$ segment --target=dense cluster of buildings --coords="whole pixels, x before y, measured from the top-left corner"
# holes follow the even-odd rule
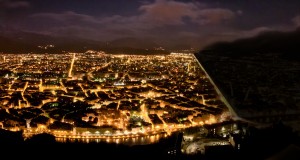
[[[193,55],[176,53],[168,55],[112,55],[101,52],[89,52],[85,53],[45,54],[2,54],[0,61],[0,126],[6,129],[15,130],[24,130],[27,135],[43,132],[50,132],[58,137],[75,136],[113,136],[133,134],[151,134],[159,132],[171,132],[181,129],[219,122],[230,118],[229,111],[209,79]]]

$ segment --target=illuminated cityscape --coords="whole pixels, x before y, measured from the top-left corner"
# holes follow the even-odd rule
[[[43,159],[88,159],[189,160],[300,160],[300,10],[300,0],[267,0],[235,1],[207,0],[95,0],[88,1],[68,0],[0,0],[0,145],[2,158]]]
[[[118,139],[160,134],[167,136],[173,132],[187,128],[220,122],[230,119],[231,115],[230,111],[223,101],[222,96],[217,91],[193,54],[183,53],[172,53],[168,55],[113,55],[102,52],[89,51],[85,53],[48,54],[2,54],[1,71],[3,76],[1,80],[1,116],[5,118],[1,125],[4,129],[15,131],[24,129],[24,137],[29,137],[35,134],[46,132],[52,134],[59,139],[63,138],[80,139],[104,139],[111,138]]]

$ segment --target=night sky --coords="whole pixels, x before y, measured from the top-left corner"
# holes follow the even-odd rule
[[[109,41],[120,38],[125,38],[130,37],[142,39],[150,39],[162,45],[174,45],[187,44],[193,47],[200,48],[214,41],[227,40],[232,40],[243,37],[249,37],[257,34],[262,31],[275,30],[287,31],[293,30],[300,25],[300,0],[294,0],[212,0],[0,0],[0,32],[21,31],[31,32],[55,36],[74,36],[89,39],[104,41]]]

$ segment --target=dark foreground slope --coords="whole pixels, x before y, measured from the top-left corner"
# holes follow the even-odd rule
[[[242,117],[262,123],[270,123],[282,120],[288,123],[299,131],[300,107],[300,88],[299,84],[300,80],[300,29],[290,32],[266,32],[252,38],[238,40],[233,42],[221,42],[212,45],[195,54],[222,91],[230,103],[236,110],[238,114]]]

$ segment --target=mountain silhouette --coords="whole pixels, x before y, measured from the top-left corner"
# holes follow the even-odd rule
[[[213,44],[206,47],[200,51],[201,53],[217,55],[231,56],[236,57],[250,55],[254,53],[257,54],[271,53],[275,53],[279,54],[283,58],[285,58],[293,60],[297,59],[298,61],[300,58],[300,28],[297,28],[296,30],[288,32],[276,31],[269,31],[263,32],[257,36],[250,38],[239,39],[232,42],[218,42]]]
[[[142,54],[144,52],[151,54],[165,54],[169,52],[163,51],[158,51],[153,49],[159,46],[154,42],[150,40],[146,39],[140,39],[128,37],[106,42],[81,38],[75,35],[71,37],[65,37],[46,35],[28,32],[19,31],[15,30],[11,30],[7,31],[2,31],[0,38],[0,52],[9,53],[51,53],[74,52],[84,52],[88,50],[100,50],[112,53]],[[54,45],[54,47],[49,47],[46,49],[38,46],[46,46],[49,45]]]

